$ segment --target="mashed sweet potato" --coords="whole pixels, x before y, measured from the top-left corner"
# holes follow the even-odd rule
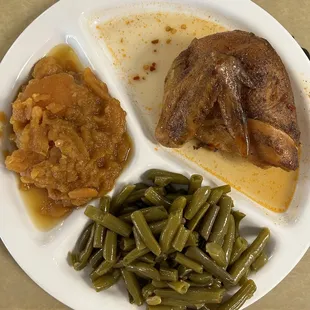
[[[88,68],[81,73],[66,71],[54,57],[45,57],[36,64],[33,71],[33,79],[24,87],[12,105],[13,112],[10,121],[14,132],[13,139],[18,149],[5,159],[7,168],[18,173],[22,183],[47,190],[50,199],[65,206],[81,206],[93,198],[100,196],[112,189],[116,179],[120,174],[128,158],[131,146],[126,130],[126,113],[121,107],[119,101],[109,95],[106,84],[97,79],[93,72]]]

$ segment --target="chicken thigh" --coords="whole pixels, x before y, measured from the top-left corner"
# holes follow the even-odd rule
[[[232,31],[217,34],[193,40],[189,47],[178,56],[173,63],[166,77],[162,112],[156,130],[156,138],[163,145],[167,147],[179,147],[189,140],[196,138],[205,145],[226,152],[237,153],[241,156],[247,158],[259,166],[273,166],[280,167],[286,170],[296,170],[298,166],[298,152],[300,133],[298,128],[295,104],[289,77],[281,60],[277,53],[267,41],[251,33],[240,31]]]

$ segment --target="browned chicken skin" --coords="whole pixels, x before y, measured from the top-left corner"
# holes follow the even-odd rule
[[[276,166],[288,170],[296,170],[298,166],[298,150],[300,135],[298,127],[293,94],[289,78],[281,59],[269,43],[265,40],[247,32],[239,31],[232,31],[217,34],[198,39],[194,39],[189,47],[176,58],[171,67],[166,78],[162,113],[156,129],[156,138],[163,145],[169,147],[179,147],[191,139],[196,138],[208,146],[227,152],[237,153],[248,158],[256,164],[262,166]]]

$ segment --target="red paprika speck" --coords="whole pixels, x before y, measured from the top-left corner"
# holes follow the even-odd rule
[[[150,70],[151,72],[156,70],[156,64],[154,61],[150,67]]]
[[[133,80],[138,81],[136,80],[140,80],[140,76],[138,75],[136,76],[135,77],[134,75]]]

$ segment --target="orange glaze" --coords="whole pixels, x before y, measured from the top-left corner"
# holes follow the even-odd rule
[[[30,217],[35,226],[40,230],[45,231],[49,230],[65,219],[75,208],[71,207],[66,207],[61,203],[51,199],[49,197],[46,189],[36,187],[31,185],[27,185],[19,181],[19,187],[22,199]],[[64,43],[53,48],[48,55],[56,58],[63,68],[69,71],[79,72],[85,69],[84,68],[73,49]],[[127,134],[124,138],[124,143],[122,147],[122,152],[120,152],[128,161],[130,157],[130,153],[126,151],[126,147],[132,143],[130,138]],[[5,158],[10,155],[8,151],[2,151]],[[4,114],[0,113],[0,121],[6,119]]]

